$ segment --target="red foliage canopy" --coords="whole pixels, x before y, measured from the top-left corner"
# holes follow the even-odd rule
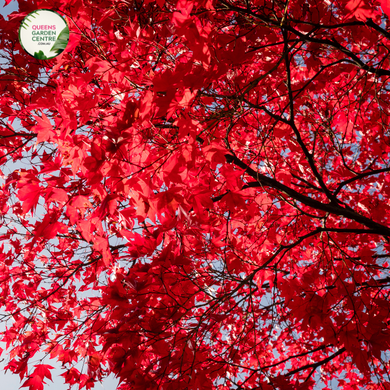
[[[29,390],[41,390],[51,371],[50,358],[62,363],[64,382],[88,389],[111,372],[120,378],[119,389],[328,389],[334,384],[343,389],[390,389],[388,355],[390,348],[389,277],[390,235],[390,60],[389,3],[385,0],[185,0],[19,1],[19,11],[0,21],[2,66],[0,77],[0,162],[2,171],[1,192],[0,302],[9,369],[20,376]],[[55,9],[66,16],[71,30],[68,48],[54,60],[41,61],[28,56],[18,43],[18,27],[25,15],[39,8]]]

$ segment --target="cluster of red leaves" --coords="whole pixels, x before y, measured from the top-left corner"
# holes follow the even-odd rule
[[[42,390],[52,367],[43,363],[51,359],[62,364],[65,383],[88,389],[111,373],[120,378],[119,390],[156,389],[314,389],[318,383],[327,390],[335,383],[342,389],[390,389],[387,354],[390,349],[389,277],[390,197],[390,66],[389,6],[386,0],[183,0],[19,1],[19,10],[0,22],[2,69],[0,73],[0,213],[0,305],[9,370],[21,376],[29,390]],[[17,42],[19,23],[31,10],[50,8],[65,14],[71,30],[68,48],[55,59],[44,62],[29,57]]]

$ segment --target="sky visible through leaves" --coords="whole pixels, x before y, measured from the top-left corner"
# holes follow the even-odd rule
[[[20,388],[22,382],[20,381],[18,376],[4,371],[4,361],[0,361],[0,388],[8,390],[16,390]],[[63,378],[59,376],[61,372],[58,370],[53,370],[53,381],[47,380],[47,384],[46,388],[49,390],[64,390],[68,389],[68,385],[65,384]],[[95,389],[109,390],[115,390],[118,380],[110,377],[105,379],[103,383],[96,385]],[[4,7],[4,3],[0,4],[0,13],[7,21],[7,17],[10,13],[18,10],[17,4],[15,1],[11,1],[11,3]],[[21,164],[17,163],[14,168],[18,169]],[[4,345],[0,347],[5,348]],[[50,364],[54,364],[51,361]],[[1,326],[3,327],[3,323]]]

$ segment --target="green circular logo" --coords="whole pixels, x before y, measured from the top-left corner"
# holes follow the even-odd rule
[[[43,60],[51,59],[59,55],[67,46],[69,39],[69,29],[65,19],[61,15],[54,11],[46,9],[40,9],[31,13],[24,18],[19,29],[19,41],[25,51],[32,56],[38,59]]]

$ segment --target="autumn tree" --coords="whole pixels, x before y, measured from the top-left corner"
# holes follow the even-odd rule
[[[88,390],[110,373],[120,378],[120,390],[163,389],[330,389],[390,389],[388,355],[390,348],[389,276],[390,236],[390,6],[386,0],[183,0],[19,1],[19,10],[1,21],[0,132],[1,197],[0,304],[7,369],[20,376],[28,390],[43,390],[54,361],[61,363],[65,382]],[[18,27],[27,13],[44,7],[65,14],[71,32],[67,49],[57,58],[43,62],[28,55],[18,43]]]

